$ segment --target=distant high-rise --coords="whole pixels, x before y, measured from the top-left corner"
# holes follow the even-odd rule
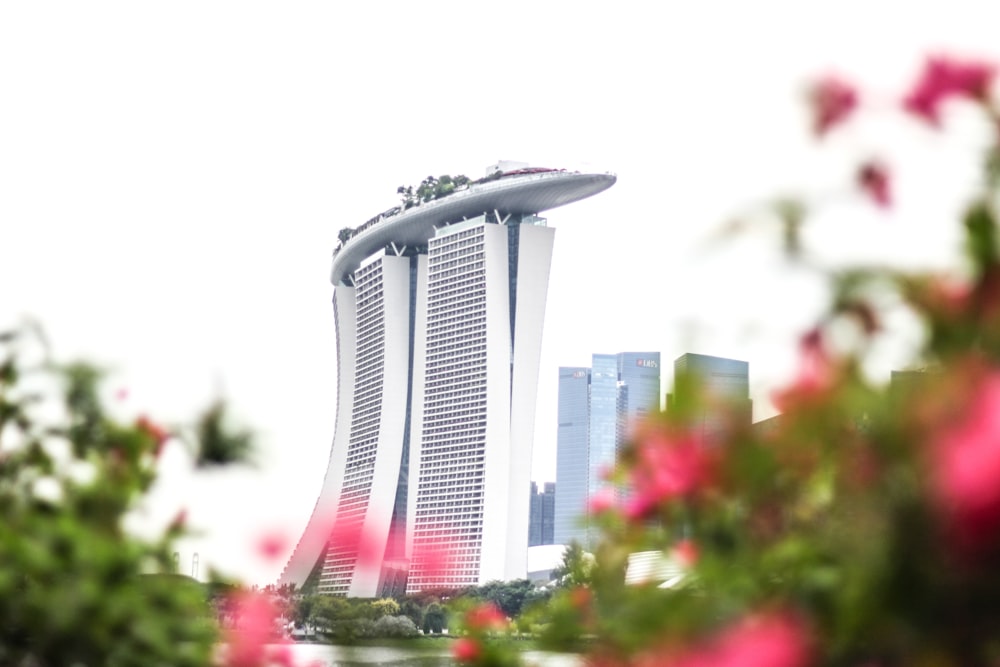
[[[719,409],[707,407],[697,412],[695,426],[706,440],[711,440],[719,435],[729,419],[735,417],[746,424],[750,424],[752,417],[752,404],[749,394],[749,362],[701,354],[687,353],[677,358],[674,363],[675,383],[675,394],[668,397],[668,411],[674,401],[684,398],[683,393],[688,385],[681,378],[687,378],[694,381],[710,403]]]
[[[556,544],[566,544],[574,540],[586,545],[591,541],[584,522],[588,500],[603,485],[602,474],[612,466],[630,424],[648,413],[655,412],[660,408],[660,356],[658,352],[627,352],[616,354],[593,354],[591,367],[563,367],[559,369],[559,385],[555,516],[554,539]]]
[[[553,521],[554,517],[555,484],[550,482],[545,483],[542,492],[538,491],[537,482],[531,482],[531,494],[529,528],[529,537],[528,546],[550,545],[554,543]]]
[[[378,215],[343,236],[333,259],[334,309],[337,331],[338,379],[337,421],[325,481],[308,525],[281,577],[281,583],[316,582],[319,592],[364,597],[442,587],[457,587],[525,576],[528,535],[530,470],[540,345],[554,231],[536,214],[597,194],[615,183],[614,175],[543,169],[500,163],[478,182],[441,177],[429,194]]]

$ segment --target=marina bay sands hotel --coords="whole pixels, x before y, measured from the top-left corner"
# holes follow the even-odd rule
[[[325,480],[309,522],[279,581],[317,587],[318,592],[364,598],[526,577],[531,459],[541,341],[554,232],[538,214],[594,195],[614,185],[615,175],[534,168],[515,163],[499,163],[480,181],[465,182],[387,211],[346,233],[334,253],[331,275],[337,343],[338,399],[335,430]]]

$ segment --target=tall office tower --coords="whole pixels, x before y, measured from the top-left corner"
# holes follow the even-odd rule
[[[735,418],[748,426],[752,419],[752,402],[749,396],[748,362],[700,354],[687,353],[675,359],[675,394],[668,397],[668,411],[675,400],[682,399],[685,386],[679,379],[688,376],[696,381],[711,405],[719,406],[717,411],[709,407],[700,411],[696,416],[696,425],[705,439],[710,441],[719,435],[730,419]]]
[[[555,483],[544,483],[543,491],[539,493],[536,481],[531,483],[529,534],[528,546],[553,545],[553,518],[555,494]]]
[[[320,593],[368,597],[442,587],[457,587],[525,576],[529,512],[530,465],[541,336],[554,231],[536,214],[597,194],[615,183],[615,175],[547,170],[500,162],[479,182],[451,180],[420,199],[411,198],[355,228],[344,230],[332,266],[338,361],[338,408],[333,442],[323,487],[305,531],[279,581],[317,587]]]
[[[632,424],[647,414],[659,410],[660,383],[659,352],[626,352],[617,354],[593,354],[591,368],[565,367],[559,369],[559,386],[555,514],[554,539],[556,544],[567,544],[574,540],[588,546],[592,541],[585,520],[588,500],[604,485],[602,474],[613,465],[618,451]]]

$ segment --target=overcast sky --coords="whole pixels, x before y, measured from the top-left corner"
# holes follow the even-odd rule
[[[767,395],[792,371],[795,337],[822,308],[822,288],[810,273],[781,263],[776,230],[765,227],[730,244],[707,250],[710,234],[778,194],[811,194],[828,204],[807,230],[808,247],[825,261],[865,260],[954,267],[955,210],[972,181],[980,128],[960,108],[949,115],[946,137],[895,117],[893,107],[928,52],[999,58],[1000,3],[987,1],[785,1],[449,3],[212,2],[191,2],[13,2],[0,4],[0,327],[29,314],[44,323],[59,358],[85,356],[114,370],[108,392],[128,388],[123,414],[148,413],[169,423],[181,423],[220,392],[230,400],[238,418],[259,433],[259,467],[192,476],[180,445],[168,450],[154,501],[134,522],[141,529],[163,521],[182,505],[204,536],[183,545],[185,571],[195,549],[206,562],[260,584],[274,580],[283,565],[258,559],[252,545],[262,530],[297,539],[321,487],[334,426],[336,369],[329,263],[339,228],[356,225],[396,203],[395,187],[445,173],[477,177],[496,160],[616,172],[620,180],[606,193],[546,214],[556,234],[540,378],[533,477],[553,480],[557,366],[589,365],[592,352],[660,351],[666,368],[685,351],[749,360],[756,418],[774,414]],[[820,147],[810,140],[801,98],[808,79],[833,70],[865,87],[874,118],[839,131]],[[886,154],[896,173],[899,205],[887,216],[850,194],[850,166],[871,152]],[[905,332],[885,344],[871,372],[876,376],[907,362]]]

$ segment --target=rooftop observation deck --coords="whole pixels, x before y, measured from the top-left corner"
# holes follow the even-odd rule
[[[364,259],[381,248],[394,244],[399,247],[425,244],[439,227],[495,211],[504,214],[536,214],[586,198],[610,188],[616,181],[616,175],[609,173],[584,173],[559,170],[520,170],[491,179],[468,184],[443,197],[406,208],[396,207],[374,217],[356,229],[350,239],[334,251],[330,282],[336,285],[358,268]]]

